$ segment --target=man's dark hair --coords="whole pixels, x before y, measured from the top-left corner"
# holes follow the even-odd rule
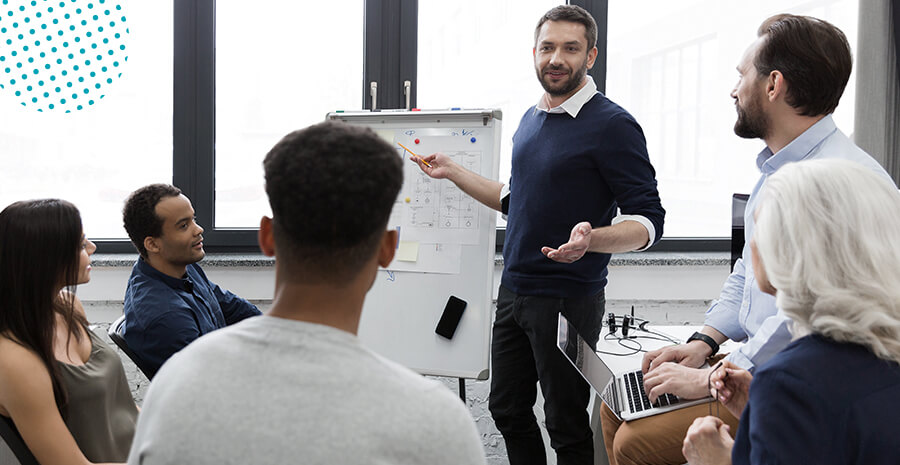
[[[273,214],[273,230],[279,262],[287,268],[293,278],[308,281],[345,281],[354,278],[364,263],[372,258],[386,229],[389,216],[402,184],[402,161],[396,150],[370,129],[339,122],[325,122],[288,134],[271,149],[263,162],[267,193]]]
[[[852,70],[852,60],[850,46],[842,31],[828,22],[813,17],[779,14],[764,20],[758,31],[758,37],[765,37],[757,52],[754,66],[761,79],[766,77],[774,70],[781,71],[787,82],[786,102],[805,116],[815,116],[829,114],[837,107]]]
[[[149,237],[158,237],[162,235],[163,219],[158,216],[155,211],[156,206],[163,198],[176,197],[182,194],[180,188],[167,184],[151,184],[134,191],[128,198],[123,209],[123,220],[125,229],[138,252],[143,258],[147,258],[147,251],[144,245],[144,238]]]
[[[587,42],[587,52],[596,46],[598,31],[597,25],[594,19],[588,11],[581,7],[574,5],[561,5],[551,9],[541,17],[535,29],[534,38],[536,46],[542,25],[548,21],[558,21],[573,22],[581,24],[585,27],[585,35]]]

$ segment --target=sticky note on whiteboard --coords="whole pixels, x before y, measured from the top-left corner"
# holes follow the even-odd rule
[[[375,130],[376,134],[383,139],[388,142],[388,143],[393,145],[394,141],[394,131],[392,130]]]
[[[404,241],[400,241],[398,249],[396,253],[396,260],[400,261],[411,262],[416,262],[418,257],[419,246],[419,242]]]

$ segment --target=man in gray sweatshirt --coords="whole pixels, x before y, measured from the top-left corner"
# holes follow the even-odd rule
[[[273,307],[265,314],[201,337],[175,356],[158,372],[147,395],[129,458],[130,464],[325,464],[356,463],[427,464],[484,464],[484,451],[469,411],[450,390],[366,349],[356,337],[364,300],[380,266],[387,267],[394,255],[398,232],[386,230],[388,218],[402,183],[401,159],[393,148],[368,129],[334,122],[319,124],[287,135],[271,150],[264,161],[266,189],[274,216],[262,218],[258,240],[264,254],[276,257]]]

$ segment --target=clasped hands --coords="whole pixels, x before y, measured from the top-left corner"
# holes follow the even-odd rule
[[[708,416],[695,419],[686,434],[683,444],[682,452],[691,465],[720,465],[731,464],[731,453],[734,442],[730,435],[730,427],[719,418],[712,416]],[[749,387],[753,376],[748,372],[729,362],[723,361],[721,366],[712,372],[710,378],[710,394],[716,397],[735,417],[739,418],[749,398]]]

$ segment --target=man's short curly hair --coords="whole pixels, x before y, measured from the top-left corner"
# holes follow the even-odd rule
[[[291,278],[307,281],[345,281],[355,277],[364,263],[371,259],[386,229],[389,216],[402,184],[402,161],[397,151],[368,128],[339,122],[324,122],[290,133],[273,147],[264,160],[266,190],[273,213],[273,229],[279,261],[290,270]]]
[[[158,237],[162,235],[163,219],[156,215],[155,207],[162,199],[181,195],[182,191],[177,187],[167,184],[151,184],[134,191],[128,198],[123,209],[123,218],[124,226],[133,244],[141,256],[147,259],[147,251],[143,244],[146,237]]]

